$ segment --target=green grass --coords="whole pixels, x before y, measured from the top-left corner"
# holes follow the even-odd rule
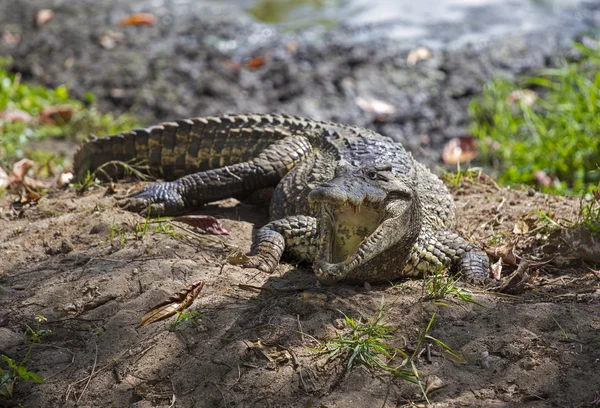
[[[536,173],[549,175],[548,184],[540,187],[543,191],[567,194],[590,192],[597,188],[600,180],[600,50],[586,47],[580,44],[574,44],[581,56],[577,61],[564,60],[555,68],[540,70],[537,75],[523,78],[515,83],[504,79],[495,79],[484,86],[483,94],[472,101],[469,108],[472,121],[471,132],[480,142],[483,159],[497,171],[501,182],[508,184],[519,184],[536,185]],[[536,92],[539,97],[532,102],[519,97],[515,92],[528,89]]]
[[[68,87],[64,85],[51,89],[42,86],[23,83],[20,73],[10,73],[5,68],[10,61],[0,59],[0,112],[7,110],[19,110],[28,113],[33,119],[29,122],[18,121],[13,122],[0,119],[0,156],[3,165],[7,165],[26,156],[43,161],[38,164],[45,164],[48,160],[61,165],[64,158],[54,156],[48,153],[33,152],[28,146],[30,142],[50,138],[56,138],[74,140],[84,140],[89,134],[102,135],[113,134],[123,130],[138,127],[138,123],[131,115],[122,115],[118,117],[111,114],[102,114],[93,106],[94,96],[88,92],[84,102],[69,97]],[[72,112],[72,118],[67,123],[43,124],[37,120],[44,107],[67,106]]]
[[[410,364],[411,362],[405,352],[389,343],[392,338],[397,338],[395,330],[383,323],[384,315],[384,301],[383,297],[376,316],[365,323],[360,319],[356,320],[342,313],[348,326],[348,330],[324,342],[317,348],[312,350],[320,354],[326,354],[329,361],[340,358],[345,362],[345,370],[349,371],[359,364],[363,365],[371,369],[380,369],[405,380],[415,383],[420,384],[420,380],[417,372]],[[400,364],[394,365],[399,356],[403,359]]]

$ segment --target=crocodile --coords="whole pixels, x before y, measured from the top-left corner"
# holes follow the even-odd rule
[[[263,189],[274,188],[270,205],[270,222],[257,231],[248,257],[243,266],[271,272],[277,267],[284,252],[296,260],[311,263],[318,280],[326,285],[345,280],[375,282],[388,281],[404,277],[417,277],[444,268],[453,273],[459,272],[468,280],[482,282],[489,280],[490,265],[486,253],[454,232],[455,212],[453,199],[441,180],[415,159],[398,143],[371,130],[284,114],[249,114],[185,119],[92,140],[82,145],[74,157],[74,172],[77,180],[107,162],[135,160],[146,164],[151,174],[166,181],[150,184],[120,200],[118,204],[127,210],[154,215],[174,215],[211,202],[231,197],[243,197]],[[104,169],[108,177],[123,176],[123,167],[107,165]]]

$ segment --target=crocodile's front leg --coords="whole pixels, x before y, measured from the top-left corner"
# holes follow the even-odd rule
[[[222,199],[249,193],[262,188],[276,185],[286,173],[311,152],[311,145],[305,136],[289,136],[274,143],[261,152],[256,158],[250,161],[187,175],[171,182],[160,182],[147,186],[125,198],[119,203],[124,208],[130,211],[145,213],[149,210],[152,216],[172,215],[184,212],[194,207]]]
[[[242,266],[257,268],[265,272],[271,272],[277,267],[284,250],[296,260],[306,262],[312,262],[316,257],[318,246],[318,235],[316,219],[312,217],[302,215],[292,216],[273,221],[261,228],[257,233],[253,243],[250,255],[250,260]]]
[[[408,260],[403,270],[404,276],[420,276],[440,268],[447,267],[454,273],[459,273],[467,280],[483,283],[489,280],[490,263],[487,254],[476,246],[455,233],[448,231],[438,231],[427,233],[423,232],[413,246]]]

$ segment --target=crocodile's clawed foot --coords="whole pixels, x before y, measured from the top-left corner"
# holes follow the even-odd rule
[[[258,269],[263,272],[270,273],[274,271],[278,264],[277,262],[272,262],[271,258],[261,256],[260,255],[248,256],[249,260],[242,264],[242,267],[247,268],[254,268]]]
[[[173,215],[181,213],[186,210],[186,205],[177,185],[170,182],[150,184],[140,190],[118,200],[118,206],[128,211],[137,212],[145,216],[156,216]]]

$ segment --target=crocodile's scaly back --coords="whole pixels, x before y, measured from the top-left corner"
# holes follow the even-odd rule
[[[94,138],[79,149],[74,158],[74,172],[76,180],[84,179],[86,174],[111,161],[135,162],[148,167],[151,174],[157,177],[172,180],[184,175],[244,162],[253,158],[276,141],[285,138],[295,131],[305,129],[309,130],[322,124],[290,115],[280,115],[250,114],[248,115],[226,115],[218,117],[194,118],[165,123],[147,128],[133,130],[102,138]],[[110,166],[104,170],[111,176],[122,176],[122,166]]]
[[[320,282],[331,283],[345,279],[384,281],[404,276],[417,276],[442,267],[462,271],[465,276],[477,280],[486,278],[489,271],[489,260],[484,252],[452,231],[455,220],[453,199],[442,182],[398,143],[371,130],[280,114],[251,114],[181,120],[91,141],[81,148],[75,158],[75,175],[79,179],[108,161],[135,161],[148,167],[151,174],[171,181],[152,184],[133,194],[121,203],[126,209],[158,215],[177,214],[196,206],[229,197],[239,197],[265,187],[276,187],[271,203],[271,223],[258,230],[247,266],[272,271],[277,265],[284,249],[300,261],[314,262],[314,270]],[[119,175],[120,167],[110,166],[104,170],[110,175]]]

